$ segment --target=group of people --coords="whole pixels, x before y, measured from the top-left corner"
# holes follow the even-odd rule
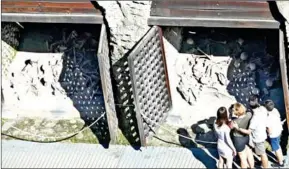
[[[280,145],[280,136],[282,132],[282,123],[279,112],[275,107],[274,102],[270,100],[265,101],[264,105],[259,104],[258,97],[253,95],[249,99],[249,107],[248,111],[242,103],[234,103],[228,110],[224,107],[220,107],[217,112],[217,118],[215,124],[215,129],[218,139],[218,149],[219,157],[218,168],[222,168],[226,165],[227,168],[232,168],[234,157],[238,156],[241,164],[241,168],[254,168],[255,163],[252,148],[257,155],[261,157],[262,167],[264,168],[268,168],[268,158],[266,152],[265,142],[268,138],[273,151],[275,153],[278,163],[271,165],[274,167],[280,167],[284,166],[283,154]]]

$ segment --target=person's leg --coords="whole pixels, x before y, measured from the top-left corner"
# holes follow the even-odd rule
[[[219,156],[218,167],[219,168],[224,168],[224,161],[223,157]]]
[[[226,160],[226,167],[228,168],[232,168],[233,164],[233,158],[229,157],[231,158],[227,157]]]
[[[238,155],[240,159],[241,165],[240,163],[241,168],[247,168],[248,167],[247,158],[246,151],[245,150],[241,152],[238,152]]]
[[[260,143],[255,143],[255,153],[261,157],[262,167],[264,168],[268,168],[268,158],[266,153],[265,144],[266,143],[262,142]]]
[[[281,147],[276,151],[275,152],[275,153],[277,160],[280,165],[283,165],[283,160],[284,160],[282,151]]]
[[[249,168],[254,168],[255,164],[255,162],[254,158],[253,153],[250,147],[246,146],[247,159],[249,166]]]
[[[283,165],[283,158],[284,160],[283,156],[282,149],[280,145],[280,138],[278,137],[274,138],[270,138],[271,148],[272,146],[272,151],[275,152],[276,157],[278,162],[278,164],[273,164],[274,168],[276,166]]]
[[[268,168],[268,158],[266,153],[262,153],[264,154],[260,155],[262,164],[263,169],[264,168]]]

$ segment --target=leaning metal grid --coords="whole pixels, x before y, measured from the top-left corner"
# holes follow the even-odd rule
[[[161,123],[164,121],[171,106],[171,102],[166,80],[166,72],[164,63],[161,38],[158,27],[153,27],[132,53],[129,57],[129,64],[132,78],[134,93],[135,102],[137,114],[139,117],[143,115],[143,116],[151,118],[147,122],[144,117],[137,119],[143,121],[138,123],[139,125],[139,130],[143,132],[143,136],[141,133],[141,137],[146,138],[151,136],[153,131],[157,130],[157,124]]]

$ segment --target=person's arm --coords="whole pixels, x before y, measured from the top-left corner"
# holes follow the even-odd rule
[[[266,126],[267,134],[269,134],[270,135],[272,131],[271,126],[272,128],[272,125],[270,119],[270,114],[267,118]]]
[[[227,130],[225,133],[225,138],[227,142],[229,147],[235,152],[233,153],[236,153],[236,149],[235,149],[234,145],[230,136],[230,130]]]
[[[252,130],[250,129],[236,128],[236,130],[244,134],[249,135],[252,133]]]
[[[273,132],[272,131],[270,127],[267,127],[267,132],[269,135]]]
[[[239,128],[238,124],[236,123],[234,123],[234,128],[235,130],[244,134],[249,135],[251,134],[252,130],[248,129]]]

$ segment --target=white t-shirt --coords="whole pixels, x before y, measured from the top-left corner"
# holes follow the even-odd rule
[[[265,141],[267,137],[266,129],[267,125],[267,111],[265,107],[261,106],[253,110],[253,114],[252,118],[250,122],[249,129],[253,130],[252,131],[252,141],[255,143],[260,143]]]
[[[268,112],[267,123],[267,127],[270,128],[271,132],[271,134],[269,134],[270,139],[271,138],[275,138],[280,136],[283,129],[281,120],[279,111],[278,111],[275,107],[272,111]]]

